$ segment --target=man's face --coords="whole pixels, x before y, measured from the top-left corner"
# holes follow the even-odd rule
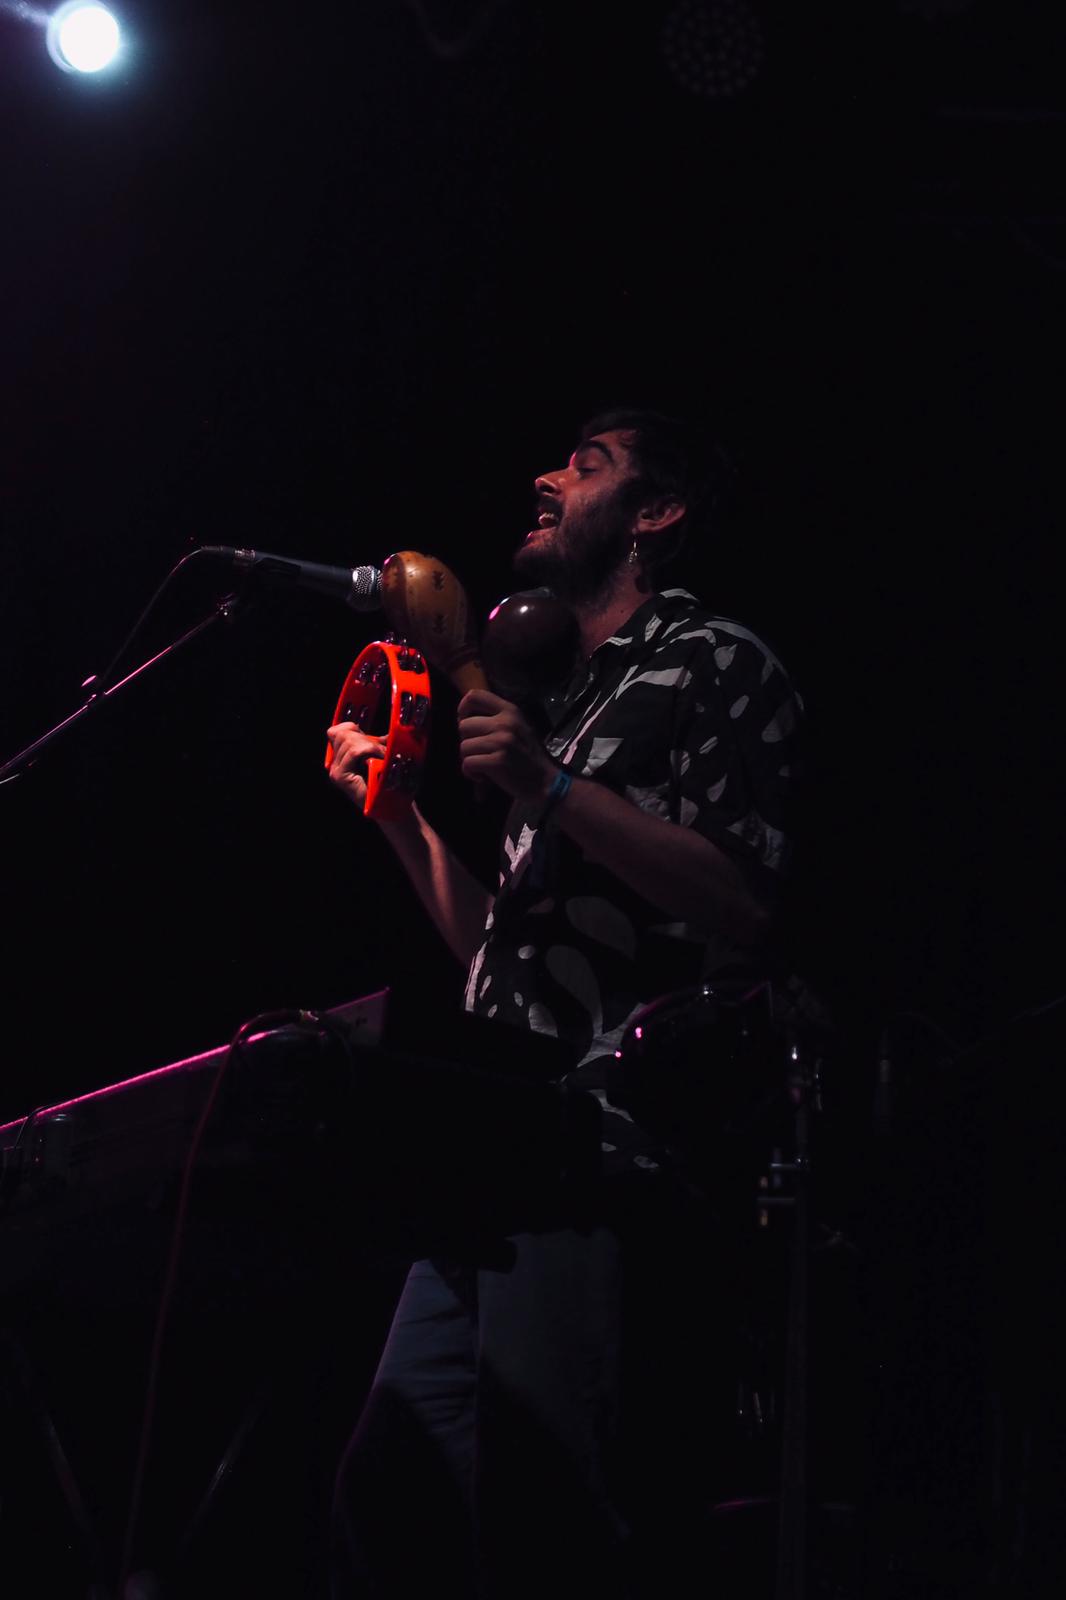
[[[559,597],[573,602],[591,599],[603,591],[631,549],[635,520],[639,508],[635,467],[629,446],[630,435],[622,431],[607,431],[582,442],[565,468],[542,475],[536,480],[537,522],[513,558],[514,573],[531,587],[542,584],[551,588]]]

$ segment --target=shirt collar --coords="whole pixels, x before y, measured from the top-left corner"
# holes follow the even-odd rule
[[[656,615],[664,622],[686,607],[699,604],[697,598],[680,587],[654,593],[634,611],[618,631],[602,642],[587,660],[579,663],[571,679],[562,690],[545,698],[543,704],[554,726],[579,697],[621,661],[644,646],[646,631]],[[656,629],[651,642],[657,640],[660,632]]]
[[[645,632],[655,616],[664,621],[686,605],[698,605],[697,598],[684,589],[676,588],[654,593],[633,612],[616,634],[611,635],[598,646],[589,659],[590,665],[602,658],[611,656],[617,651],[626,650],[645,643]]]

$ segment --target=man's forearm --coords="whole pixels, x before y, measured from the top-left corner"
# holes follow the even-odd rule
[[[767,915],[748,890],[737,864],[714,844],[692,830],[650,814],[619,795],[594,782],[577,778],[554,814],[559,827],[578,844],[589,859],[601,865],[666,915],[686,922],[703,933],[721,931],[747,945],[755,942],[766,927]]]
[[[453,953],[467,967],[481,945],[485,922],[493,898],[458,859],[417,809],[412,805],[409,818],[405,821],[382,824],[381,829],[398,857],[429,915]]]

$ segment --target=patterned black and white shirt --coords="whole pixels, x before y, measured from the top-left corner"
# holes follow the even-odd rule
[[[601,644],[566,693],[547,706],[551,727],[545,746],[562,768],[604,785],[655,815],[699,832],[736,860],[756,898],[771,909],[789,853],[790,815],[802,703],[778,660],[758,637],[737,622],[714,615],[683,589],[657,593],[635,611],[619,634]],[[569,1046],[578,1065],[573,1080],[598,1092],[608,1116],[605,1150],[654,1166],[650,1144],[633,1139],[603,1098],[603,1059],[612,1055],[635,1013],[658,996],[749,966],[754,959],[721,935],[710,937],[668,917],[583,853],[552,818],[539,827],[539,804],[515,801],[506,822],[497,894],[467,980],[465,1009],[554,1035]]]

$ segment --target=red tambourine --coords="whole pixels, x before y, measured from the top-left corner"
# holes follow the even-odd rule
[[[371,642],[358,655],[346,679],[334,714],[333,723],[354,722],[365,734],[383,740],[386,755],[367,759],[367,795],[363,813],[384,822],[401,816],[415,797],[428,744],[428,721],[431,701],[429,676],[425,660],[419,651],[405,642]],[[335,752],[327,746],[325,765],[328,771]],[[386,698],[388,702],[387,729],[384,725]]]

